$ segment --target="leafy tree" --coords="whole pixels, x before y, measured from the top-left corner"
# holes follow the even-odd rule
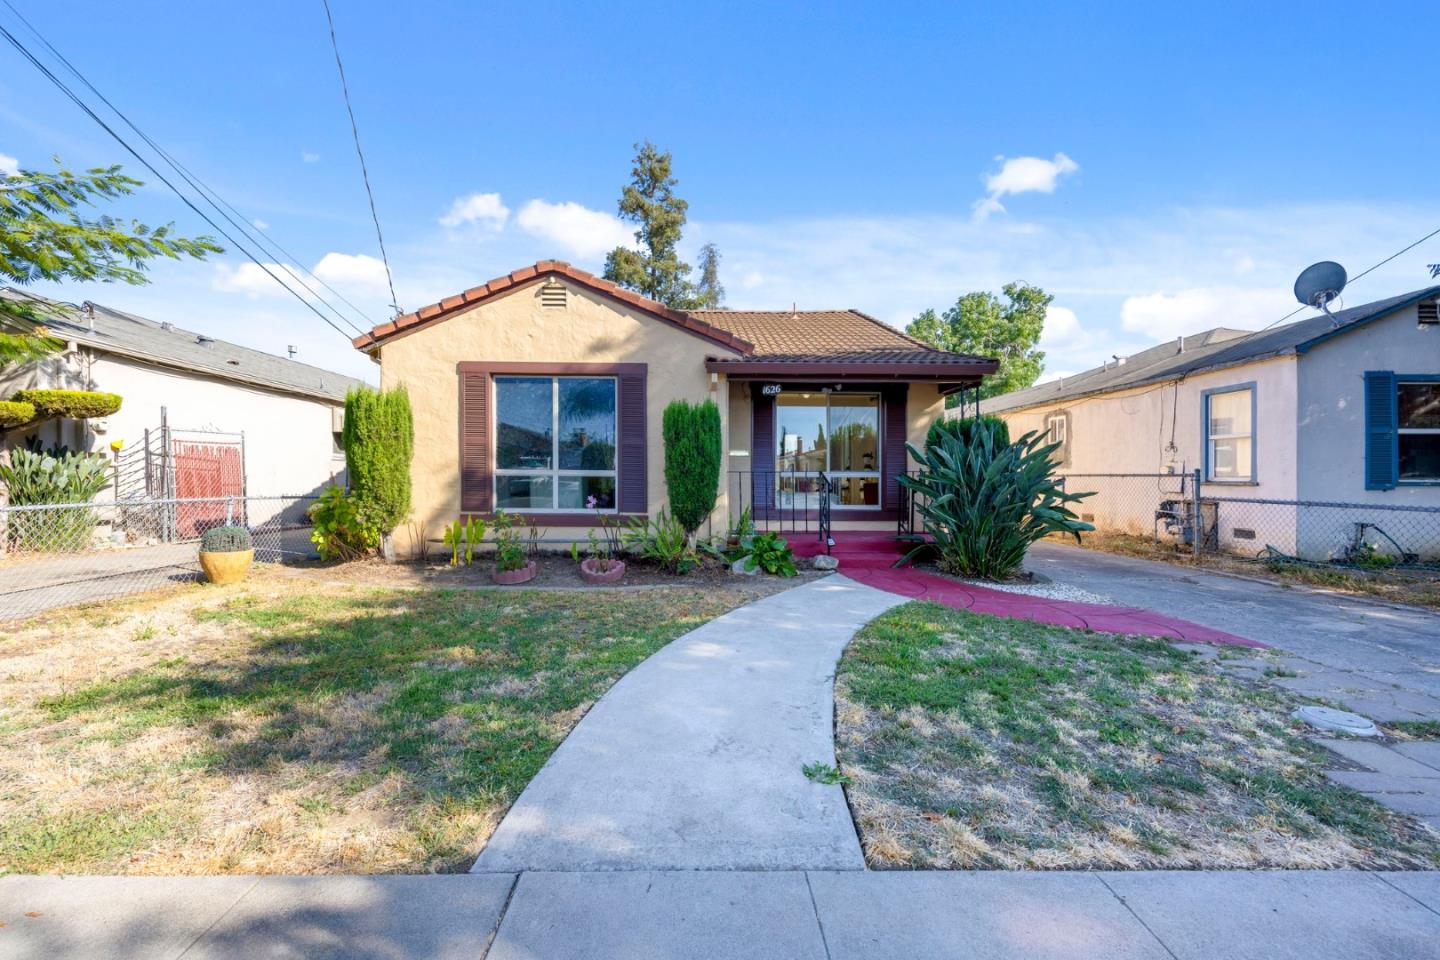
[[[996,358],[1000,361],[997,371],[982,383],[981,397],[990,397],[1026,388],[1036,381],[1043,369],[1044,352],[1035,349],[1042,332],[1047,308],[1054,298],[1038,287],[1012,282],[1003,288],[1006,302],[987,291],[970,292],[960,297],[954,306],[939,314],[932,309],[925,310],[905,329],[908,334],[940,349]]]
[[[708,243],[701,247],[699,262],[701,278],[696,289],[696,309],[715,309],[723,306],[725,290],[719,279],[719,263],[721,256],[715,243]]]
[[[718,493],[721,461],[721,421],[718,407],[711,399],[697,405],[681,399],[670,403],[664,410],[662,428],[664,445],[666,485],[672,513],[689,537],[698,529],[714,508]]]
[[[413,421],[408,394],[403,387],[381,392],[363,387],[352,390],[346,397],[345,418],[342,435],[350,494],[359,509],[359,519],[386,535],[407,518],[411,508],[411,464],[414,440]]]
[[[718,283],[718,253],[711,244],[708,257],[711,275],[698,286],[690,281],[691,266],[680,259],[678,249],[687,215],[688,203],[675,195],[674,189],[678,184],[671,171],[672,155],[647,141],[637,145],[631,181],[623,190],[618,208],[621,218],[638,224],[635,236],[641,250],[617,247],[607,256],[604,274],[605,278],[676,309],[691,309],[718,304],[723,292]]]
[[[23,170],[12,176],[0,176],[0,280],[21,287],[40,281],[121,282],[138,285],[148,282],[144,272],[149,261],[159,257],[204,259],[207,254],[224,252],[209,236],[189,239],[172,235],[173,224],[151,228],[135,220],[127,224],[107,215],[91,218],[81,217],[80,208],[133,193],[142,183],[122,174],[118,165],[75,173],[56,159],[56,172]],[[45,328],[49,305],[24,298],[0,297],[0,368],[41,358],[64,345]]]

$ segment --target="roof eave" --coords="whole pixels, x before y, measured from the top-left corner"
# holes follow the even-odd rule
[[[1440,295],[1440,286],[1435,286],[1417,292],[1381,312],[1331,328],[1317,336],[1296,344],[1294,348],[1296,353],[1305,353],[1315,346],[1380,319],[1391,316],[1395,313]]]
[[[947,382],[974,380],[995,372],[998,365],[995,361],[980,361],[957,363],[933,363],[823,360],[809,361],[779,361],[759,359],[729,360],[712,358],[705,361],[708,372],[722,372],[733,377],[832,377]]]

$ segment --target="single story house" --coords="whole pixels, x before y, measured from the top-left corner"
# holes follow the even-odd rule
[[[1332,557],[1350,541],[1356,522],[1374,523],[1396,535],[1407,552],[1440,554],[1440,518],[1387,508],[1440,508],[1440,285],[1257,332],[1219,328],[1170,341],[1096,369],[982,401],[981,410],[1004,418],[1015,436],[1030,430],[1047,431],[1060,447],[1060,473],[1078,475],[1071,488],[1105,491],[1108,474],[1200,474],[1201,502],[1222,501],[1213,515],[1220,545],[1251,552],[1266,544],[1313,559]],[[1101,495],[1086,505],[1100,524],[1149,535],[1154,528],[1156,497]],[[1357,505],[1352,508],[1240,504],[1241,499]]]
[[[710,526],[718,534],[747,507],[760,520],[815,530],[822,502],[829,507],[834,530],[895,529],[899,499],[897,476],[908,467],[906,441],[922,442],[930,423],[943,412],[945,394],[975,385],[996,367],[992,360],[936,350],[857,310],[678,311],[559,261],[542,261],[378,326],[354,345],[380,362],[382,388],[408,387],[414,415],[413,503],[417,529],[396,531],[403,551],[413,535],[436,537],[440,527],[464,515],[490,516],[499,508],[540,526],[551,543],[581,541],[600,513],[622,518],[651,517],[667,506],[661,426],[663,409],[673,400],[715,400],[720,410],[724,443],[720,495]]]
[[[76,306],[46,300],[51,315],[46,324],[51,333],[66,344],[61,352],[36,362],[0,371],[0,399],[25,388],[57,388],[102,391],[121,395],[122,405],[116,414],[99,420],[61,420],[9,432],[4,441],[14,446],[34,436],[44,445],[102,452],[115,459],[118,480],[99,499],[247,494],[257,498],[314,494],[343,474],[345,460],[339,442],[346,392],[362,383],[351,377],[89,302]],[[0,296],[38,300],[34,295],[3,288]],[[267,505],[257,503],[250,522],[261,522]]]

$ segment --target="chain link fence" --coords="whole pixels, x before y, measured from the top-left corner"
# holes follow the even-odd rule
[[[1202,485],[1195,474],[1068,474],[1063,477],[1066,490],[1073,493],[1094,492],[1074,508],[1083,520],[1096,526],[1096,533],[1085,535],[1085,545],[1135,554],[1168,557],[1183,555],[1200,560],[1238,559],[1379,571],[1397,569],[1440,573],[1440,507],[1293,500],[1214,494],[1215,485]]]
[[[309,496],[148,498],[75,504],[0,506],[0,622],[19,619],[58,607],[134,594],[175,582],[200,579],[198,553],[201,533],[224,522],[245,526],[252,534],[256,563],[279,563],[314,557],[307,511],[316,498]]]

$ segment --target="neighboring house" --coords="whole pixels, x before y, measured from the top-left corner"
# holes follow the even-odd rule
[[[397,531],[403,541],[415,535],[438,536],[440,527],[463,515],[491,515],[498,508],[535,522],[551,542],[582,540],[598,511],[623,517],[654,516],[667,505],[661,425],[663,408],[675,399],[716,401],[724,436],[720,499],[711,520],[717,534],[747,506],[763,518],[816,527],[821,473],[831,481],[833,529],[895,529],[899,473],[907,468],[906,441],[921,442],[931,421],[942,413],[945,393],[976,385],[996,365],[990,360],[935,350],[858,311],[677,311],[565,264],[545,260],[377,327],[354,344],[381,362],[382,387],[407,386],[415,418],[414,529]]]
[[[197,496],[243,492],[253,496],[312,495],[344,471],[344,458],[339,443],[345,394],[361,382],[350,377],[90,303],[78,307],[47,301],[58,314],[46,322],[51,334],[67,343],[62,352],[40,361],[0,372],[0,399],[24,388],[67,388],[117,393],[123,398],[119,412],[100,421],[60,420],[8,433],[4,441],[15,446],[34,435],[41,443],[102,452],[116,460],[119,482],[100,496],[104,499],[144,496]],[[35,296],[4,289],[0,296],[35,300]]]
[[[1014,435],[1040,429],[1062,444],[1060,470],[1064,475],[1202,473],[1201,497],[1337,502],[1398,506],[1440,506],[1440,285],[1310,319],[1258,333],[1220,328],[1162,344],[1103,367],[983,401],[980,410],[1004,417]],[[1311,557],[1330,556],[1349,536],[1354,523],[1366,519],[1364,511],[1312,508],[1300,514],[1289,508],[1291,537],[1273,545]],[[1225,503],[1218,515],[1221,544],[1255,550],[1244,509]],[[1156,505],[1135,500],[1127,515],[1101,519],[1150,534]],[[1429,524],[1427,541],[1409,540],[1406,550],[1440,553],[1440,524]],[[1386,513],[1372,510],[1370,519],[1385,525]],[[1082,478],[1071,487],[1089,489]]]

